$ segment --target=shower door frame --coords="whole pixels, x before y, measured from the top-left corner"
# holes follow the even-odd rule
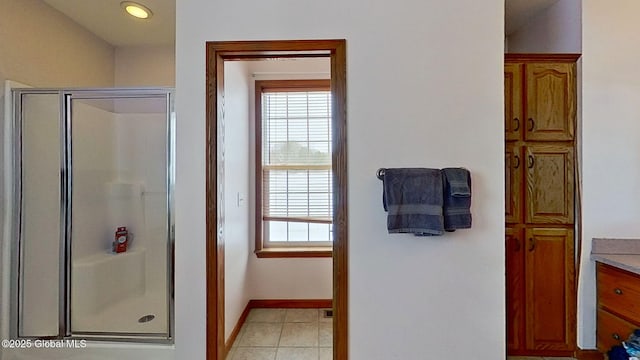
[[[175,177],[175,131],[174,88],[122,88],[50,89],[24,88],[12,89],[12,138],[14,142],[11,167],[13,184],[9,185],[13,191],[13,204],[10,227],[12,236],[11,245],[11,263],[10,304],[10,336],[14,339],[79,339],[103,341],[172,344],[174,335],[174,272],[173,255],[175,232],[174,199]],[[166,136],[167,224],[166,278],[167,331],[162,333],[90,332],[72,332],[71,323],[71,306],[72,212],[73,168],[71,132],[72,121],[71,104],[72,100],[109,100],[136,99],[164,99],[166,103]],[[57,336],[20,336],[20,330],[24,261],[22,210],[22,96],[28,94],[59,95],[60,149],[60,202],[59,267],[58,332]]]

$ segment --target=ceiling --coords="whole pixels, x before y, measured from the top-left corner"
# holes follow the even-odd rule
[[[127,15],[120,5],[121,0],[42,0],[48,4],[63,13],[82,26],[114,46],[170,45],[175,43],[175,0],[140,0],[138,1],[152,10],[153,16],[147,20],[140,20]],[[527,20],[560,0],[505,0],[505,31],[508,36],[525,24]]]
[[[120,5],[123,0],[42,0],[49,5],[63,13],[82,26],[114,46],[170,45],[175,43],[175,6],[176,0],[142,0],[136,1],[152,10],[153,16],[146,20],[138,19],[128,15]]]

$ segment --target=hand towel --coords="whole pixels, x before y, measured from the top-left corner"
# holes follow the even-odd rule
[[[471,177],[469,171],[464,168],[444,168],[442,170],[444,185],[444,227],[446,231],[454,231],[457,229],[462,229],[471,228],[472,218],[470,210],[471,200]]]
[[[388,213],[387,220],[387,228],[389,233],[412,233],[418,236],[425,236],[442,235],[444,231],[443,206],[443,187],[441,171],[437,169],[415,168],[391,168],[385,170],[383,181],[383,206]]]

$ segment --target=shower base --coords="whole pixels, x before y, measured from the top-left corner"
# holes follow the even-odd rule
[[[80,317],[74,317],[72,311],[72,333],[83,332],[107,332],[130,333],[167,333],[167,312],[166,295],[162,292],[152,292],[139,297],[134,297],[126,299],[112,305],[108,306],[96,313],[84,315]],[[139,322],[139,319],[147,315],[154,315],[153,320],[145,322]]]

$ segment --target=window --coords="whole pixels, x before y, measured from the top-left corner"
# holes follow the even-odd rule
[[[256,253],[260,256],[330,256],[333,237],[332,228],[333,209],[331,109],[330,80],[279,80],[275,81],[256,81]]]

